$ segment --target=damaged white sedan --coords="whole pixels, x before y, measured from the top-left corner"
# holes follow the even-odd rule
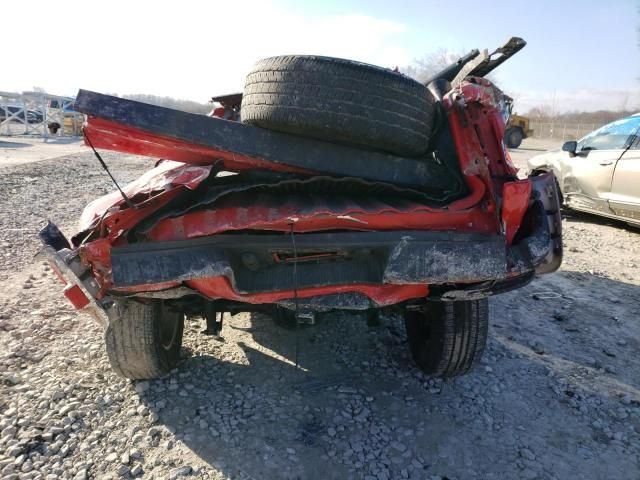
[[[552,172],[557,181],[564,205],[570,208],[624,221],[635,226],[640,226],[640,113],[612,122],[589,134],[578,141],[568,141],[564,143],[561,150],[552,151],[531,158],[528,162],[528,168],[531,174]]]

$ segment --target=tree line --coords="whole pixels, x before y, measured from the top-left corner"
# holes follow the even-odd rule
[[[530,109],[526,115],[532,120],[542,123],[586,124],[603,125],[618,119],[626,117],[639,112],[632,110],[626,109],[587,111],[574,111],[561,113],[553,112],[551,108],[546,106],[539,106]]]
[[[550,105],[541,105],[531,108],[524,115],[537,122],[544,123],[587,124],[603,125],[617,119],[631,115],[640,111],[640,107],[635,110],[627,108],[628,96],[620,107],[609,110],[589,111],[574,111],[559,113]],[[463,56],[463,52],[452,52],[441,49],[414,60],[411,65],[400,68],[402,73],[419,81],[423,82]],[[499,75],[492,72],[488,78],[500,87]],[[518,100],[517,95],[511,94],[514,98],[515,110],[518,111]]]

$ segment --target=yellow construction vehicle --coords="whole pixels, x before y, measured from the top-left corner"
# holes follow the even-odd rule
[[[533,135],[533,130],[530,129],[530,119],[524,116],[513,114],[513,98],[506,95],[504,95],[504,99],[507,110],[509,114],[508,120],[506,126],[504,141],[507,148],[518,148],[520,145],[523,139]]]

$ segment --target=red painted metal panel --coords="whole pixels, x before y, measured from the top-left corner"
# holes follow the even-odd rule
[[[116,191],[95,200],[87,205],[83,211],[80,221],[80,231],[85,231],[95,227],[99,219],[103,219],[100,225],[100,233],[114,241],[120,233],[127,230],[188,189],[192,190],[211,174],[212,165],[195,166],[176,162],[167,161],[160,163],[154,168],[144,174],[136,180],[126,185],[123,190],[129,198],[133,200],[137,208],[131,209],[126,206],[120,193]],[[106,211],[113,208],[114,211],[105,215]]]
[[[416,284],[402,285],[377,285],[356,284],[352,285],[335,285],[322,287],[306,288],[298,290],[297,294],[299,298],[303,298],[340,293],[357,292],[365,295],[380,306],[391,305],[415,298],[425,298],[428,294],[428,286]],[[211,299],[226,299],[255,304],[266,304],[293,298],[295,293],[291,290],[287,290],[275,292],[248,294],[241,294],[233,290],[227,277],[220,276],[211,278],[199,279],[186,281],[185,284]],[[116,289],[117,291],[131,293],[147,291],[158,291],[177,286],[178,282],[167,282],[160,284],[121,288]]]
[[[469,178],[472,192],[467,198],[454,202],[446,209],[432,208],[413,201],[386,203],[381,199],[374,202],[341,198],[337,204],[328,199],[323,203],[322,198],[310,198],[292,197],[288,203],[285,197],[263,197],[259,204],[239,207],[231,200],[215,208],[195,211],[176,217],[163,219],[147,233],[151,240],[176,240],[200,237],[235,230],[253,230],[290,231],[292,226],[299,233],[339,229],[367,231],[386,230],[447,230],[489,233],[496,232],[500,229],[493,216],[487,214],[479,204],[485,193],[483,184],[478,178]]]
[[[215,149],[205,146],[154,134],[143,130],[131,127],[115,122],[90,116],[84,128],[94,147],[120,151],[121,152],[173,160],[193,164],[205,165],[212,164],[219,160],[223,160],[225,169],[231,171],[238,171],[254,169],[262,169],[300,173],[311,173],[306,170],[239,154]]]
[[[368,212],[354,208],[344,212],[335,212],[320,210],[304,213],[292,206],[286,206],[276,210],[259,206],[243,208],[222,208],[192,212],[179,217],[166,219],[160,222],[148,234],[152,240],[176,240],[200,237],[236,230],[262,230],[286,232],[293,228],[295,232],[302,233],[332,230],[385,231],[394,230],[446,230],[489,233],[498,231],[496,223],[479,208],[448,213],[440,212],[431,212],[418,206],[408,211],[396,211],[390,210],[374,212]]]
[[[528,206],[531,195],[532,186],[530,180],[522,180],[520,181],[508,182],[503,185],[503,196],[502,217],[506,238],[507,245],[511,245],[514,237],[521,223]]]

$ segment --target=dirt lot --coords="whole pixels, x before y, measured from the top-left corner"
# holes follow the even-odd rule
[[[226,322],[223,342],[197,334],[203,323],[188,324],[181,367],[165,380],[132,383],[119,379],[108,368],[100,330],[86,313],[77,314],[61,296],[61,289],[50,269],[32,258],[39,247],[34,234],[47,217],[56,221],[69,235],[85,203],[113,188],[88,151],[47,161],[0,167],[0,471],[3,478],[239,478],[368,479],[425,478],[472,479],[537,478],[640,479],[640,323],[640,233],[623,224],[568,212],[564,214],[565,260],[560,272],[538,279],[524,289],[490,299],[492,315],[489,344],[482,366],[466,377],[445,383],[426,379],[411,363],[402,324],[398,318],[384,318],[380,327],[368,327],[363,317],[335,314],[300,332],[300,370],[294,369],[295,334],[260,315],[239,315]],[[106,153],[105,157],[119,181],[130,181],[153,164],[150,160]],[[513,157],[520,164],[549,145],[528,141]]]

